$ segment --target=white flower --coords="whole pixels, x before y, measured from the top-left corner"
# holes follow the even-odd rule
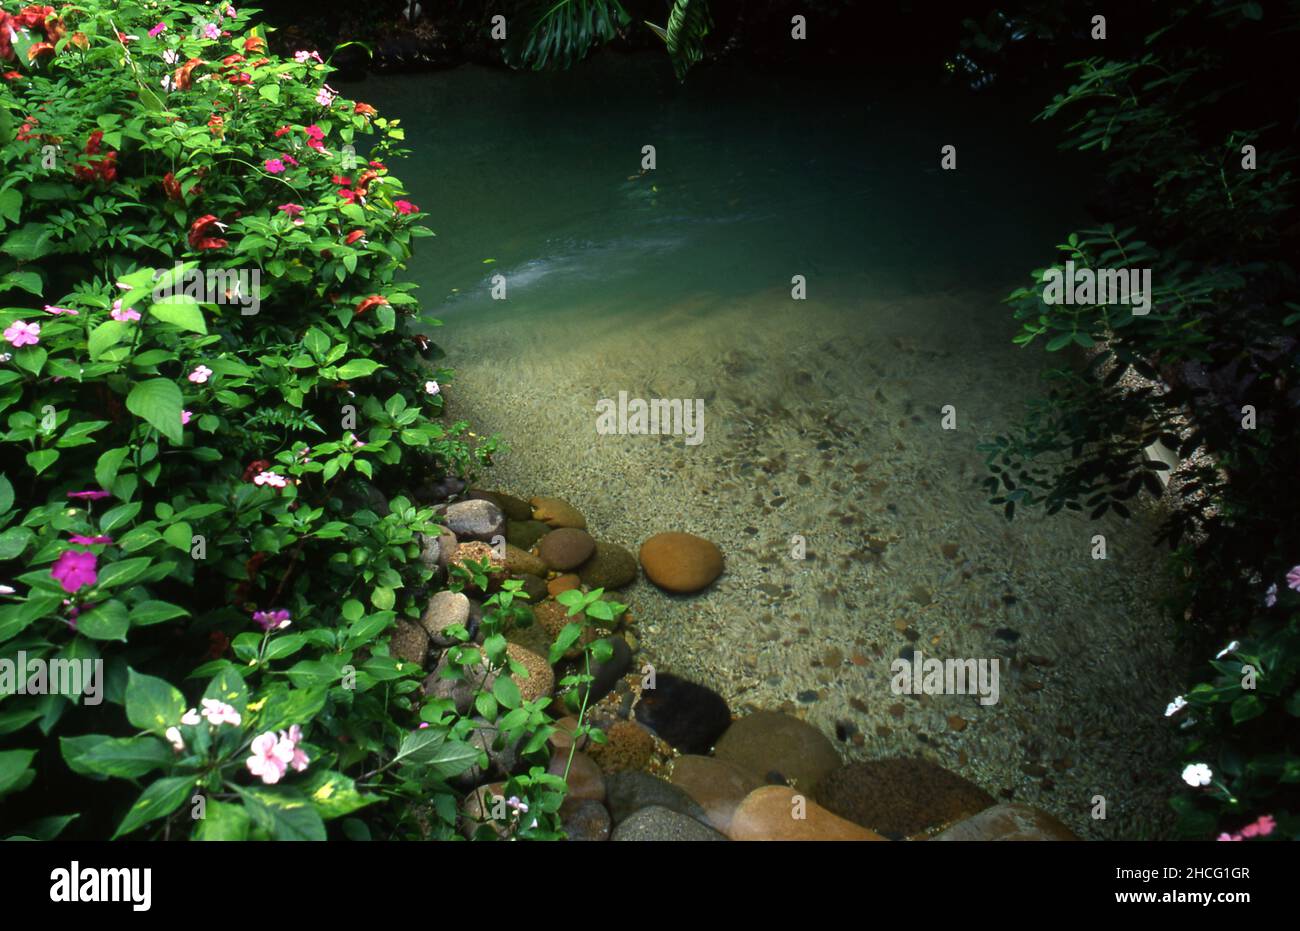
[[[429,396],[434,396],[438,395],[440,391],[440,387],[435,380],[431,380],[425,382],[424,389]]]
[[[1209,766],[1203,763],[1194,763],[1187,766],[1182,773],[1182,778],[1189,786],[1196,787],[1209,785],[1213,777],[1213,773]]]
[[[176,752],[181,752],[184,748],[184,743],[180,732],[178,728],[174,726],[167,729],[165,733],[166,738],[171,744]]]
[[[0,595],[10,595],[16,593],[16,589],[11,586],[7,585],[0,584]]]
[[[1179,695],[1167,707],[1165,713],[1165,717],[1171,717],[1189,705],[1184,696]]]
[[[254,479],[254,483],[258,485],[269,485],[273,487],[280,488],[286,487],[287,483],[286,479],[282,476],[274,472],[264,471],[258,474]]]
[[[169,65],[174,65],[178,60],[178,53],[173,49],[165,50],[162,55],[163,60]]]
[[[233,707],[214,699],[202,699],[203,710],[201,714],[208,719],[210,725],[215,727],[225,723],[237,726],[241,724],[241,716]]]
[[[1221,659],[1225,656],[1237,650],[1240,646],[1240,642],[1235,640],[1234,640],[1216,655],[1216,659]]]
[[[192,707],[183,716],[180,723],[189,726],[197,726],[200,722],[200,717],[198,711]]]

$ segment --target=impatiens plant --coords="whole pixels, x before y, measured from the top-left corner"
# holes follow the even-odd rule
[[[80,663],[102,670],[103,703],[81,702],[79,691],[0,690],[0,834],[110,836],[197,838],[447,837],[456,831],[459,796],[448,782],[485,758],[469,743],[467,718],[419,695],[425,669],[396,657],[387,640],[399,619],[417,620],[438,584],[436,563],[422,561],[423,535],[439,532],[434,512],[408,491],[448,475],[467,477],[490,460],[496,445],[440,418],[452,372],[425,363],[431,345],[403,268],[416,238],[431,234],[388,164],[402,158],[402,127],[326,85],[331,70],[318,54],[276,58],[242,6],[93,1],[62,7],[6,7],[0,23],[0,165],[0,661]],[[510,792],[530,812],[520,836],[554,836],[563,783],[546,774],[547,700],[523,702],[506,674],[474,699],[478,711],[524,742],[529,773],[512,778]],[[487,601],[481,646],[466,635],[459,662],[475,654],[499,671],[507,667],[501,630],[529,610],[505,587]],[[97,782],[92,809],[83,804],[88,781]]]

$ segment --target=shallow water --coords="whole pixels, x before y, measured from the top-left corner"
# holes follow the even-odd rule
[[[1032,111],[947,90],[896,92],[702,69],[681,89],[659,57],[603,57],[566,75],[507,74],[470,67],[428,76],[372,79],[353,92],[402,120],[416,158],[398,168],[439,237],[423,241],[411,270],[458,376],[448,390],[449,412],[509,442],[488,484],[519,495],[562,495],[585,512],[594,535],[632,548],[659,530],[687,530],[715,540],[727,555],[727,573],[704,595],[674,598],[641,581],[626,590],[643,648],[657,666],[714,686],[737,708],[788,709],[834,735],[849,758],[921,754],[973,780],[994,795],[1042,806],[1088,838],[1162,835],[1172,762],[1162,711],[1176,683],[1171,631],[1151,610],[1164,565],[1149,543],[1150,510],[1130,522],[1024,515],[1009,523],[987,503],[977,441],[1011,425],[1025,400],[1038,394],[1043,352],[1013,348],[1014,325],[1000,301],[1078,221],[1077,185],[1053,149],[1051,133],[1028,128]],[[907,648],[935,657],[1001,658],[1001,700],[982,706],[973,695],[895,696],[888,664]],[[704,399],[704,439],[596,434],[595,403],[625,390],[630,397]],[[938,171],[939,147],[957,146],[958,171]],[[657,169],[641,172],[642,145],[656,146]],[[1108,559],[1090,558],[1094,533],[1107,536]],[[1089,817],[1094,795],[1107,797],[1107,819]],[[494,274],[505,275],[506,301],[489,296]],[[793,275],[806,277],[807,300],[791,299]],[[941,429],[942,407],[955,406],[956,430]],[[793,536],[805,540],[809,559],[791,559]]]

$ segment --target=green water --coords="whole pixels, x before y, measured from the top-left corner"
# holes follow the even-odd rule
[[[1148,542],[1150,513],[1128,523],[1029,514],[1009,524],[985,500],[977,441],[1010,425],[1040,386],[1043,352],[1012,347],[1015,326],[999,299],[1045,259],[1080,219],[1078,176],[1057,158],[1051,134],[1028,125],[1035,101],[1015,104],[939,88],[919,92],[700,68],[683,89],[659,56],[601,58],[567,74],[511,74],[470,67],[444,73],[370,80],[350,91],[402,120],[414,158],[397,168],[438,238],[423,240],[410,270],[457,376],[446,392],[450,412],[511,445],[487,483],[519,495],[562,495],[584,511],[594,535],[632,549],[656,531],[685,530],[711,538],[726,552],[727,573],[703,596],[671,597],[641,580],[627,590],[646,660],[719,689],[735,708],[786,708],[828,732],[858,733],[841,748],[850,759],[922,754],[977,782],[994,796],[1039,804],[1088,837],[1131,837],[1163,830],[1169,741],[1160,713],[1173,694],[1171,634],[1147,608],[1162,566]],[[898,697],[889,690],[889,662],[909,648],[937,657],[995,657],[1007,665],[1000,702],[985,707],[969,696]],[[679,437],[597,435],[595,402],[618,395],[705,400],[705,442],[691,447]],[[1095,793],[1111,800],[1107,822],[1087,816]],[[941,146],[956,145],[957,171],[939,171]],[[1091,539],[1106,534],[1109,558],[1091,559]],[[656,170],[641,172],[642,146],[655,145]],[[803,538],[813,558],[791,559],[793,537]],[[792,276],[806,278],[807,300],[792,300]],[[943,406],[955,407],[957,430],[941,429]],[[506,281],[505,301],[489,294],[496,274]]]

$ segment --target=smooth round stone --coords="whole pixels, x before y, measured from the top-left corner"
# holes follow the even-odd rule
[[[559,810],[562,827],[568,841],[605,841],[609,839],[611,831],[611,821],[609,813],[600,802],[588,799],[567,798]]]
[[[576,589],[580,587],[581,581],[578,575],[574,574],[567,574],[555,578],[549,581],[546,586],[548,594],[555,597],[565,591]]]
[[[473,719],[474,726],[464,738],[466,742],[486,753],[488,757],[488,767],[480,767],[477,762],[466,771],[449,781],[456,787],[466,789],[483,783],[485,779],[507,777],[515,773],[519,765],[518,750],[525,738],[521,737],[512,745],[501,734],[499,726],[476,715]]]
[[[579,725],[578,717],[573,716],[567,716],[555,722],[556,731],[552,734],[548,741],[553,750],[567,752],[571,746]],[[583,749],[586,745],[587,739],[584,735],[580,740],[578,749]]]
[[[435,646],[446,647],[459,641],[443,633],[448,627],[459,625],[469,628],[470,601],[462,592],[441,591],[430,597],[419,623]]]
[[[550,695],[554,687],[555,678],[552,670],[545,658],[515,643],[507,643],[507,652],[510,657],[524,666],[528,676],[512,675],[512,679],[518,687],[522,698],[528,702]]]
[[[566,765],[570,768],[566,782],[568,788],[567,797],[575,799],[588,799],[603,802],[606,796],[606,783],[604,775],[594,761],[583,752],[574,752],[570,763],[568,750],[556,750],[553,754],[547,770],[551,775],[563,777]]]
[[[503,492],[471,489],[468,494],[468,498],[486,500],[498,506],[509,520],[527,520],[531,518],[532,509],[528,502]]]
[[[682,753],[706,754],[722,734],[733,726],[730,711],[725,699],[706,687],[669,673],[656,673],[654,687],[643,689],[640,699],[634,707],[634,714],[637,720]]]
[[[779,712],[759,711],[734,721],[717,742],[713,756],[732,763],[764,782],[768,781],[768,774],[775,772],[809,795],[824,776],[841,765],[840,755],[828,737],[816,728],[797,718]]]
[[[552,528],[544,522],[532,520],[520,521],[511,520],[507,522],[506,538],[509,543],[522,549],[527,550],[536,544],[542,537],[551,532]]]
[[[766,786],[750,792],[735,810],[727,836],[735,841],[882,841],[883,837],[827,811],[805,796],[786,786]]]
[[[1047,813],[1027,805],[1012,803],[993,806],[953,825],[931,839],[937,841],[1072,841],[1080,839],[1057,819]]]
[[[671,810],[702,823],[706,821],[705,812],[684,790],[646,772],[621,772],[608,775],[605,782],[607,804],[616,824],[623,822],[637,812],[647,807],[656,806]]]
[[[530,501],[533,520],[543,521],[553,528],[567,528],[585,529],[587,525],[585,517],[575,508],[565,500],[553,497],[533,497]]]
[[[914,836],[968,817],[994,805],[995,801],[988,793],[968,780],[924,759],[916,758],[890,758],[855,762],[835,769],[821,779],[814,791],[817,801],[831,812],[884,835],[897,838]]]
[[[565,572],[576,568],[588,559],[595,550],[595,540],[584,530],[573,528],[560,528],[552,531],[542,538],[538,545],[539,556],[550,569]]]
[[[403,619],[399,619],[390,640],[390,648],[392,655],[404,661],[423,666],[429,647],[429,638],[424,629]]]
[[[698,755],[686,755],[676,759],[671,778],[672,784],[684,790],[702,809],[709,823],[716,829],[724,834],[728,832],[736,809],[749,793],[763,786],[763,782],[739,767],[724,760]]]
[[[535,605],[543,601],[549,594],[548,586],[545,580],[540,576],[529,573],[520,573],[515,577],[523,582],[522,590],[528,597],[529,605]]]
[[[620,588],[636,580],[638,569],[637,560],[630,551],[619,545],[596,540],[594,553],[578,568],[578,576],[589,589],[602,588],[607,590]]]
[[[500,837],[504,837],[508,832],[504,826],[497,823],[492,819],[493,807],[499,799],[504,799],[504,782],[497,782],[477,787],[465,797],[460,806],[460,829],[464,837],[472,839],[479,830],[488,826]]]
[[[506,521],[504,514],[494,503],[482,500],[467,500],[447,504],[444,515],[444,524],[461,540],[475,540],[489,544],[495,536],[504,534]]]
[[[527,573],[544,578],[547,572],[547,565],[544,560],[523,549],[506,542],[504,561],[506,571],[513,576]]]
[[[611,837],[612,841],[725,841],[726,837],[692,818],[667,808],[656,805],[641,809],[617,825]]]
[[[443,678],[441,673],[451,664],[445,652],[439,659],[434,669],[425,679],[422,686],[424,694],[430,698],[447,699],[452,701],[458,713],[467,714],[473,702],[475,691],[479,688],[490,690],[495,678],[495,674],[486,674],[485,668],[481,665],[470,666],[464,670],[464,677],[456,679]]]
[[[680,594],[699,592],[716,580],[724,568],[723,555],[717,546],[709,541],[689,533],[671,532],[654,535],[642,544],[639,556],[642,568],[650,580],[667,591]]]

